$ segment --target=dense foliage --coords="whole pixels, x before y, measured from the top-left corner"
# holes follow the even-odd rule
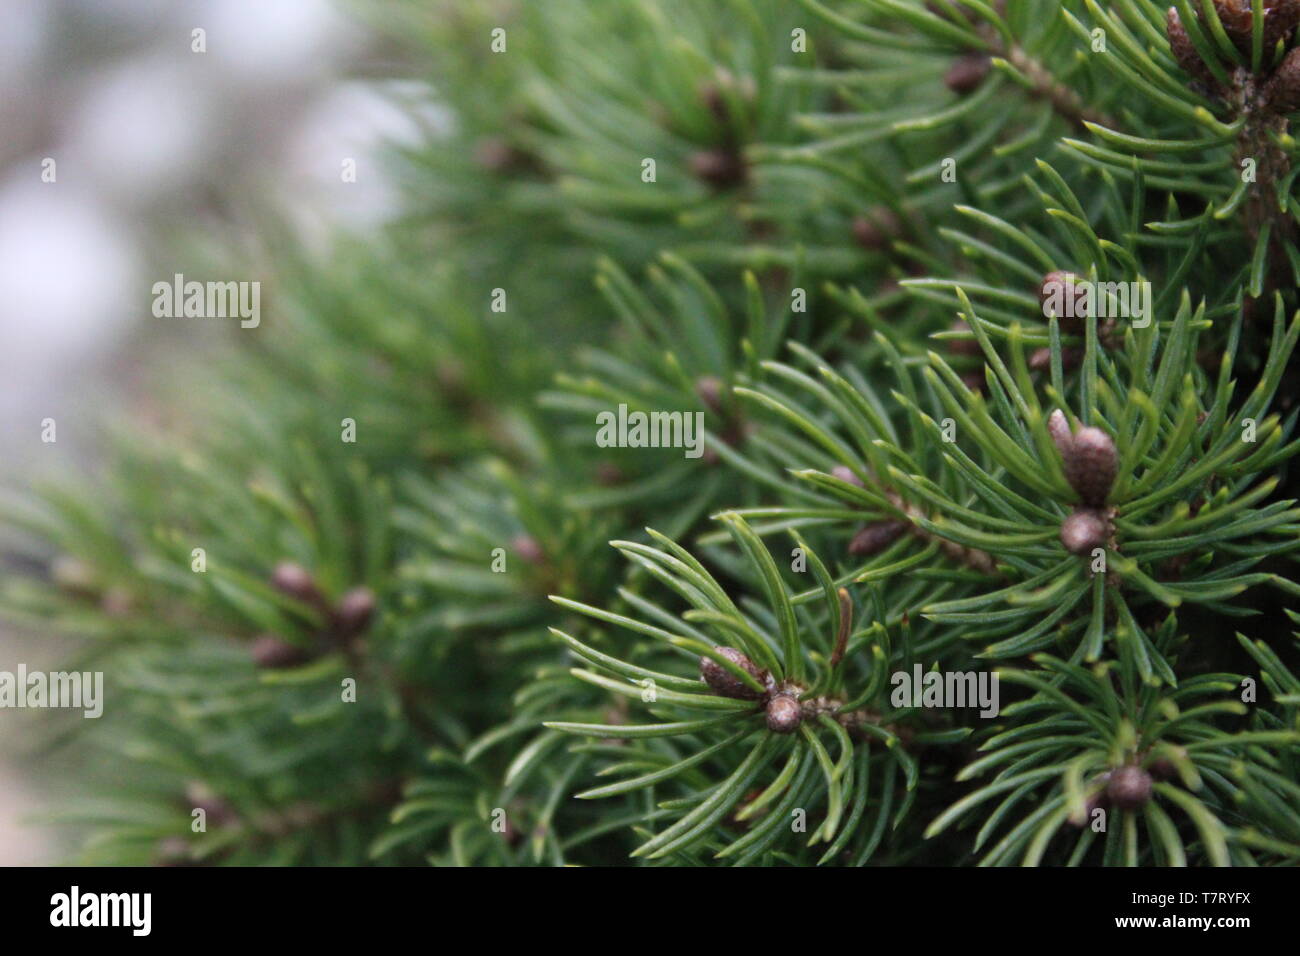
[[[79,668],[106,673],[107,713],[89,729],[47,716],[39,746],[85,748],[85,797],[60,811],[83,826],[86,862],[553,864],[1292,864],[1300,862],[1300,740],[1295,403],[1300,267],[1289,112],[1300,105],[1299,1],[1093,0],[547,0],[533,3],[388,3],[375,18],[402,40],[454,122],[392,159],[405,187],[405,214],[379,237],[339,237],[328,256],[304,252],[275,230],[241,270],[272,285],[260,329],[231,329],[229,355],[161,392],[181,424],[161,436],[126,426],[103,476],[11,502],[3,608],[13,620],[84,637]],[[619,410],[703,414],[703,449],[603,446],[596,422]],[[896,675],[998,674],[1000,713],[899,697]]]

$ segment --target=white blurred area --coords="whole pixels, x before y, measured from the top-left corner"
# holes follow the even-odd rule
[[[244,185],[269,190],[309,239],[319,239],[332,222],[362,228],[379,223],[393,211],[393,197],[377,155],[385,141],[412,139],[417,127],[393,101],[408,89],[355,79],[358,65],[384,53],[379,40],[327,0],[0,0],[0,397],[0,481],[21,487],[23,475],[82,461],[96,441],[85,414],[122,383],[122,342],[151,322],[152,282],[173,275],[164,238],[190,229],[211,245],[239,239],[222,233],[231,223],[214,210],[214,196],[241,196]],[[13,765],[15,743],[0,710],[0,866],[52,860],[56,850],[47,832],[20,822],[45,802]],[[39,660],[30,640],[5,633],[0,623],[0,670]],[[51,416],[59,423],[57,445],[40,443],[41,420]],[[357,182],[341,182],[341,163],[356,160]],[[191,52],[194,28],[205,30],[206,53]],[[55,160],[56,182],[42,182],[43,160]]]

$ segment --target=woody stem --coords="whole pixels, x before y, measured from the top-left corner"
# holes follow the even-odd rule
[[[1263,294],[1288,286],[1290,265],[1285,249],[1296,237],[1296,225],[1289,213],[1281,208],[1277,200],[1277,187],[1291,172],[1290,156],[1276,142],[1288,132],[1289,122],[1286,116],[1261,106],[1255,78],[1242,68],[1235,74],[1232,97],[1238,113],[1245,121],[1238,137],[1234,157],[1241,176],[1253,175],[1243,206],[1243,213],[1252,247],[1256,246],[1267,230]]]

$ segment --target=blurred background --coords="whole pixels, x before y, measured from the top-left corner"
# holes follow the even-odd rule
[[[231,212],[273,204],[309,242],[340,224],[354,230],[375,227],[393,212],[393,192],[378,157],[384,145],[416,137],[439,117],[414,117],[404,105],[414,88],[387,78],[401,74],[383,40],[342,5],[325,0],[4,0],[0,5],[0,420],[0,481],[10,488],[72,468],[94,472],[96,440],[106,418],[148,415],[148,401],[130,394],[147,366],[202,351],[218,331],[200,321],[173,323],[152,317],[152,285],[193,263],[182,250],[239,244],[240,216]],[[44,781],[23,756],[23,713],[0,709],[0,866],[57,861],[60,849],[50,831],[32,819],[49,803]],[[53,668],[61,650],[50,635],[18,633],[0,622],[0,670]],[[41,443],[41,421],[57,421],[57,443]],[[339,173],[346,158],[356,160],[356,182],[345,182]],[[206,52],[194,52],[195,30],[201,30]]]

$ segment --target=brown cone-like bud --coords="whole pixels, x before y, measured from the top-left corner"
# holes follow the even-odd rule
[[[539,543],[531,536],[525,533],[521,533],[513,538],[511,542],[511,550],[522,560],[530,564],[537,565],[543,563],[545,555]]]
[[[1300,110],[1300,47],[1289,51],[1272,76],[1265,85],[1263,92],[1264,99],[1270,109],[1280,113],[1288,113]]]
[[[1165,757],[1158,757],[1150,763],[1147,769],[1151,776],[1154,780],[1165,781],[1175,779],[1178,775],[1178,771],[1176,766],[1172,761]]]
[[[725,393],[725,386],[721,379],[714,376],[704,376],[695,381],[695,390],[702,403],[713,413],[720,415],[724,412],[723,401]]]
[[[300,601],[313,604],[321,602],[321,595],[311,574],[299,564],[285,561],[278,564],[274,569],[270,579],[272,586],[283,593]]]
[[[1106,789],[1107,796],[1116,807],[1126,810],[1137,810],[1151,798],[1153,783],[1151,776],[1138,766],[1128,765],[1112,771]]]
[[[499,834],[506,844],[512,847],[517,846],[523,835],[513,822],[509,815],[504,815],[503,826]]]
[[[802,706],[796,697],[786,694],[777,694],[770,698],[766,707],[766,721],[768,729],[775,733],[786,734],[796,732],[802,721]]]
[[[368,587],[358,587],[347,592],[338,602],[334,614],[337,630],[341,637],[349,638],[361,633],[367,628],[374,613],[376,605],[375,594]]]
[[[746,104],[752,104],[756,95],[756,87],[748,76],[738,80],[727,71],[719,71],[716,82],[712,81],[703,83],[699,88],[698,94],[701,101],[717,123],[721,126],[728,135],[734,134],[730,93],[737,97]]]
[[[1062,334],[1081,335],[1085,331],[1089,297],[1078,275],[1057,269],[1044,276],[1039,289],[1039,298],[1045,320],[1052,315],[1056,315]]]
[[[1253,34],[1253,12],[1251,0],[1213,0],[1213,5],[1225,32],[1242,53],[1250,54]],[[1263,50],[1267,56],[1280,40],[1289,39],[1300,20],[1300,4],[1295,0],[1264,0]]]
[[[842,481],[860,488],[864,486],[863,482],[854,471],[846,466],[840,465],[833,468],[831,472],[832,476]]]
[[[1191,42],[1186,29],[1176,8],[1170,6],[1166,18],[1166,29],[1171,51],[1182,69],[1190,76],[1211,88],[1217,87],[1217,81]]]
[[[737,699],[757,699],[763,696],[762,692],[756,691],[711,658],[702,655],[699,665],[701,678],[716,695]],[[743,653],[736,648],[721,646],[714,648],[723,656],[746,671],[761,684],[765,684],[767,675],[766,671],[758,667]]]
[[[1039,371],[1049,370],[1051,366],[1051,349],[1043,346],[1032,353],[1029,360],[1029,365],[1032,370]],[[1064,371],[1072,370],[1081,364],[1083,356],[1082,350],[1064,345],[1061,349],[1061,364]]]
[[[1065,477],[1078,494],[1084,505],[1094,508],[1103,506],[1117,476],[1118,458],[1116,447],[1110,436],[1099,428],[1085,427],[1074,434],[1067,453],[1062,455]]]
[[[100,600],[100,608],[108,618],[119,618],[127,616],[134,609],[135,603],[132,593],[120,587],[112,587],[105,591]]]
[[[1300,5],[1294,0],[1264,0],[1263,50],[1267,56],[1280,40],[1289,39],[1300,20]],[[1225,30],[1244,53],[1250,52],[1253,30],[1253,13],[1251,0],[1215,0],[1215,6]]]
[[[204,810],[208,822],[218,825],[231,822],[236,819],[235,811],[224,799],[205,783],[197,780],[187,784],[185,790],[185,801],[191,808]]]
[[[716,83],[706,83],[700,88],[699,95],[700,99],[717,123],[725,128],[730,126],[732,117],[728,100],[722,89]]]
[[[198,865],[191,853],[189,842],[185,838],[177,836],[163,838],[158,843],[155,850],[155,865],[161,867],[182,867]]]
[[[1251,0],[1212,0],[1215,11],[1226,34],[1239,46],[1244,42],[1248,50],[1251,38],[1253,17]]]
[[[1300,0],[1266,0],[1265,21],[1263,48],[1265,55],[1269,54],[1280,40],[1290,41],[1300,21]]]
[[[742,185],[748,178],[748,168],[743,156],[735,149],[720,148],[698,151],[691,156],[689,162],[692,174],[712,188],[718,190],[733,188]]]
[[[895,520],[888,520],[869,524],[860,529],[851,540],[848,549],[849,554],[856,556],[869,556],[881,552],[901,536],[908,527],[906,522]]]
[[[969,53],[960,57],[951,65],[944,78],[945,85],[953,92],[959,95],[968,95],[978,88],[988,75],[991,69],[991,60],[987,55],[980,53]]]
[[[258,637],[251,646],[250,655],[257,666],[270,669],[282,669],[298,665],[306,661],[308,653],[301,647],[270,633]]]
[[[1097,512],[1089,510],[1079,510],[1066,517],[1062,523],[1060,531],[1060,539],[1065,549],[1076,555],[1087,555],[1097,548],[1105,548],[1108,537],[1109,529],[1106,520]]]

